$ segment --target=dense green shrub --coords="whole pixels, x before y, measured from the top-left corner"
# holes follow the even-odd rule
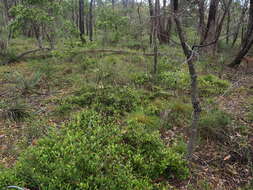
[[[137,86],[139,86],[151,84],[152,78],[153,77],[149,74],[145,72],[138,72],[140,73],[136,73],[132,74],[131,78],[133,83]]]
[[[214,75],[210,74],[208,75],[202,75],[198,77],[198,81],[200,92],[200,94],[204,96],[211,95],[218,95],[224,92],[229,86],[229,82],[225,80],[220,79]],[[163,72],[159,75],[159,79],[162,85],[163,85],[167,88],[174,90],[176,89],[183,90],[189,90],[190,88],[190,78],[188,73],[187,72],[177,71],[174,72],[168,71],[164,72]]]
[[[213,75],[209,74],[209,75],[200,76],[198,82],[199,80],[199,86],[201,94],[202,95],[218,95],[224,92],[229,86],[229,82],[225,80],[220,79],[217,77]]]
[[[164,71],[163,73],[162,71],[158,78],[162,85],[163,85],[167,88],[175,90],[176,89],[188,89],[190,82],[189,84],[190,79],[188,73],[180,71],[170,72],[172,71]]]
[[[122,189],[126,190],[155,189],[155,185],[151,181],[162,176],[169,178],[185,179],[189,173],[185,162],[180,155],[165,146],[161,140],[158,132],[147,132],[144,127],[140,126],[134,122],[123,128],[113,124],[104,124],[102,117],[91,111],[86,111],[79,114],[74,121],[58,130],[52,131],[49,136],[39,140],[37,145],[28,149],[19,159],[11,173],[5,175],[0,177],[0,183],[5,185],[14,184],[16,178],[19,185],[22,181],[25,187],[32,189],[51,190],[59,189],[63,190],[90,189],[117,190]]]
[[[107,116],[118,115],[122,115],[126,112],[130,112],[134,110],[139,102],[139,96],[140,96],[139,92],[130,88],[126,87],[108,87],[102,88],[86,87],[81,90],[75,94],[75,96],[70,97],[65,100],[69,103],[80,106],[81,107],[88,107],[93,108],[98,112],[102,113],[102,114]]]

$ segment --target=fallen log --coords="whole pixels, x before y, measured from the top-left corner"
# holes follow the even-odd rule
[[[30,50],[22,53],[14,58],[12,58],[2,63],[1,65],[6,65],[12,63],[21,59],[25,56],[29,54],[35,53],[41,51],[50,51],[53,49],[49,48],[40,48],[38,49]]]

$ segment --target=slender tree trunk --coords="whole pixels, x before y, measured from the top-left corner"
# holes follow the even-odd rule
[[[112,8],[114,11],[115,5],[115,0],[112,0]]]
[[[197,74],[194,65],[194,57],[193,52],[189,47],[187,44],[185,35],[180,22],[178,11],[178,0],[174,0],[173,7],[174,5],[174,19],[176,26],[178,34],[181,44],[183,50],[187,61],[189,72],[191,79],[191,97],[193,109],[194,109],[192,122],[190,132],[190,134],[188,146],[188,153],[187,158],[190,160],[192,157],[193,152],[195,148],[196,141],[198,129],[199,121],[201,110],[201,109],[198,92]]]
[[[229,36],[230,30],[230,10],[228,10],[227,17],[227,22],[226,35],[226,43],[228,46],[229,42],[229,38],[230,34]]]
[[[205,33],[206,28],[205,30],[205,0],[198,0],[198,8],[199,18],[198,31],[200,35],[200,41],[201,43],[204,39]]]
[[[249,13],[248,24],[246,33],[244,37],[243,38],[242,47],[240,51],[238,53],[235,58],[228,66],[233,68],[239,66],[243,57],[247,54],[251,47],[253,43],[253,0],[250,0]]]
[[[150,23],[150,32],[149,36],[150,46],[152,46],[153,41],[153,37],[154,23],[154,9],[152,0],[148,0],[149,8]]]
[[[157,39],[158,35],[159,19],[159,0],[155,0],[155,12],[154,16],[155,16],[154,20],[153,37],[152,36],[153,40],[154,54],[154,62],[153,73],[155,76],[157,72],[158,56],[158,52]]]
[[[232,45],[233,48],[238,38],[240,31],[241,26],[243,29],[244,18],[248,8],[248,1],[249,0],[245,1],[245,3],[242,9],[242,11],[237,25],[233,40]]]
[[[225,18],[229,11],[230,6],[232,2],[232,0],[229,0],[228,4],[226,6],[225,4],[225,9],[223,15],[222,15],[220,20],[218,24],[217,25],[216,33],[215,37],[216,43],[215,42],[216,47],[222,30],[222,29]],[[214,51],[216,51],[215,49]]]
[[[80,38],[83,44],[84,42],[85,44],[85,40],[84,36],[85,34],[84,19],[84,0],[79,0],[79,24]]]
[[[216,35],[217,19],[217,12],[218,8],[219,0],[211,0],[209,10],[209,14],[206,28],[205,33],[203,39],[201,43],[203,46],[203,44],[207,44],[215,40]],[[210,52],[214,53],[213,50],[214,50],[216,46],[214,43],[213,45],[205,47],[204,49],[206,52]]]
[[[89,13],[89,37],[90,41],[93,41],[93,0],[90,0]]]

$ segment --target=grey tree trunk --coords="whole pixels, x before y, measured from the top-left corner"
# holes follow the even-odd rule
[[[187,60],[188,68],[191,79],[191,96],[192,104],[194,112],[193,113],[193,117],[190,132],[188,147],[188,153],[187,158],[190,160],[194,151],[195,147],[198,130],[199,121],[201,110],[200,102],[199,99],[198,88],[197,75],[194,64],[194,57],[193,52],[189,47],[187,44],[185,35],[179,18],[178,9],[178,0],[174,0],[173,7],[174,5],[174,19],[176,26],[177,31],[181,44],[181,46],[184,52],[185,56]]]
[[[200,41],[201,43],[204,39],[205,31],[206,30],[205,27],[205,0],[199,0],[198,2],[198,6],[199,20],[198,31],[200,35]]]
[[[253,0],[250,0],[249,13],[248,24],[246,33],[243,39],[242,46],[241,50],[239,51],[234,59],[228,66],[232,68],[234,68],[240,65],[241,61],[246,54],[247,54],[251,47],[253,43]]]
[[[215,40],[217,24],[217,13],[219,2],[219,0],[211,0],[209,8],[209,13],[208,17],[207,26],[206,26],[204,35],[201,42],[201,45],[210,43],[211,42]],[[203,49],[207,52],[213,52],[213,51],[215,48],[215,44],[208,46]]]

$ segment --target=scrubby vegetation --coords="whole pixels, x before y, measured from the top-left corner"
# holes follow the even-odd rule
[[[187,166],[187,162],[183,160],[182,155],[176,152],[172,149],[168,149],[161,140],[157,131],[147,132],[144,125],[140,125],[134,122],[130,122],[127,126],[119,126],[113,123],[105,124],[102,117],[93,111],[85,111],[77,115],[74,120],[62,127],[61,131],[54,129],[46,137],[39,140],[34,147],[31,147],[22,154],[15,166],[12,170],[4,171],[4,175],[1,178],[1,189],[10,184],[18,183],[32,189],[36,188],[45,189],[119,189],[152,189],[156,188],[161,189],[165,188],[166,184],[152,184],[152,180],[162,177],[169,179],[184,179],[188,177],[189,173]]]
[[[237,59],[231,60],[238,50],[237,58],[243,49],[250,46],[250,30],[244,40],[240,29],[253,28],[250,24],[253,13],[253,2],[219,1],[211,0],[204,3],[203,18],[205,23],[200,23],[202,1],[188,2],[174,0],[161,2],[121,1],[91,1],[6,0],[0,2],[0,8],[4,14],[0,14],[0,175],[0,190],[12,185],[31,190],[77,190],[170,190],[174,189],[205,190],[217,189],[222,190],[252,190],[253,150],[252,124],[253,120],[253,94],[250,56],[246,56],[237,69],[229,69],[227,64],[238,65]],[[212,8],[206,8],[217,3],[213,31],[204,35]],[[232,29],[232,19],[241,24]],[[246,25],[242,19],[247,17],[249,21]],[[233,36],[228,30],[234,30]],[[228,36],[227,40],[220,35]]]

